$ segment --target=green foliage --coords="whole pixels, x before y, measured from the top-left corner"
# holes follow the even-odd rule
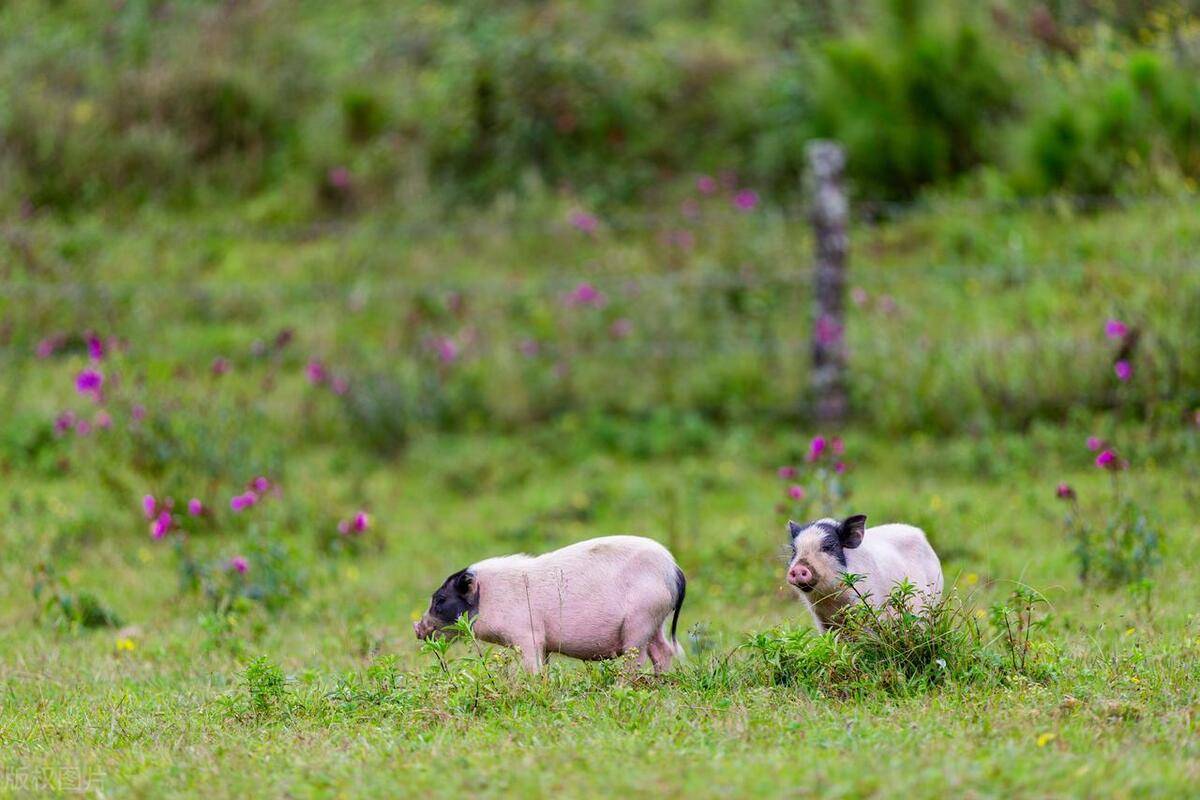
[[[63,581],[58,579],[53,568],[47,565],[40,565],[35,573],[32,590],[34,599],[41,615],[55,623],[74,628],[120,627],[123,623],[120,617],[93,593],[85,590],[70,591]]]
[[[921,1],[889,0],[875,16],[874,27],[865,35],[832,42],[823,48],[813,92],[813,128],[819,135],[841,141],[847,148],[849,169],[857,189],[872,198],[910,198],[926,185],[952,179],[994,156],[994,128],[1014,107],[1012,80],[994,44],[976,24],[964,19],[944,18]]]
[[[1193,66],[1154,51],[1146,50],[1129,53],[1124,67],[1116,74],[1085,81],[1030,119],[1023,173],[1018,173],[1018,185],[1031,192],[1063,190],[1088,195],[1105,195],[1122,192],[1177,188],[1180,178],[1194,183],[1200,176],[1200,80]]]

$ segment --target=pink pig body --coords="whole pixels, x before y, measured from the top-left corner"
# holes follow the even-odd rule
[[[609,659],[637,648],[639,665],[649,657],[656,671],[666,670],[679,651],[674,632],[687,583],[669,551],[653,540],[634,536],[610,536],[583,541],[539,556],[517,555],[482,560],[464,570],[463,602],[472,607],[475,634],[484,641],[520,648],[526,668],[536,673],[551,652],[586,660]],[[414,628],[422,639],[449,621],[438,618],[433,606]],[[675,611],[670,640],[663,631],[664,622]]]

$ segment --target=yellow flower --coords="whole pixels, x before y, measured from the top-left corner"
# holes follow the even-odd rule
[[[1135,628],[1131,627],[1130,627],[1125,630],[1125,634],[1126,636],[1131,635],[1135,632]]]
[[[976,617],[981,619],[986,617],[986,613],[984,609],[977,609],[975,613]]]
[[[1056,734],[1051,732],[1046,732],[1038,736],[1037,741],[1037,745],[1039,748],[1044,747],[1050,742],[1056,739]]]
[[[977,585],[979,578],[978,574],[974,573],[968,573],[965,577],[965,582],[970,586]]]
[[[120,652],[131,652],[136,648],[136,644],[130,637],[121,637],[116,642],[116,649]]]

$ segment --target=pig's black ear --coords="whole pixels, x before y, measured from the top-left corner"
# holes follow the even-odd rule
[[[857,548],[862,542],[865,532],[866,515],[859,514],[848,517],[844,520],[839,531],[839,538],[841,546],[845,549]]]
[[[467,596],[471,594],[475,587],[475,576],[468,571],[464,570],[457,577],[454,584],[454,588],[457,593],[463,596]]]
[[[788,534],[791,539],[795,539],[803,529],[802,526],[794,521],[789,520],[787,526]]]

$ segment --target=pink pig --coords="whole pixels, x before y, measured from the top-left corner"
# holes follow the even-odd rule
[[[465,612],[473,621],[476,637],[491,643],[520,648],[526,670],[537,673],[551,652],[585,660],[609,659],[637,648],[639,666],[649,657],[656,672],[668,669],[674,656],[682,652],[674,636],[686,589],[686,578],[667,549],[653,540],[635,536],[612,536],[587,540],[535,557],[521,554],[483,560],[451,575],[433,595],[429,609],[413,627],[418,639],[425,639],[453,623]],[[670,639],[666,638],[662,627],[673,610]]]

